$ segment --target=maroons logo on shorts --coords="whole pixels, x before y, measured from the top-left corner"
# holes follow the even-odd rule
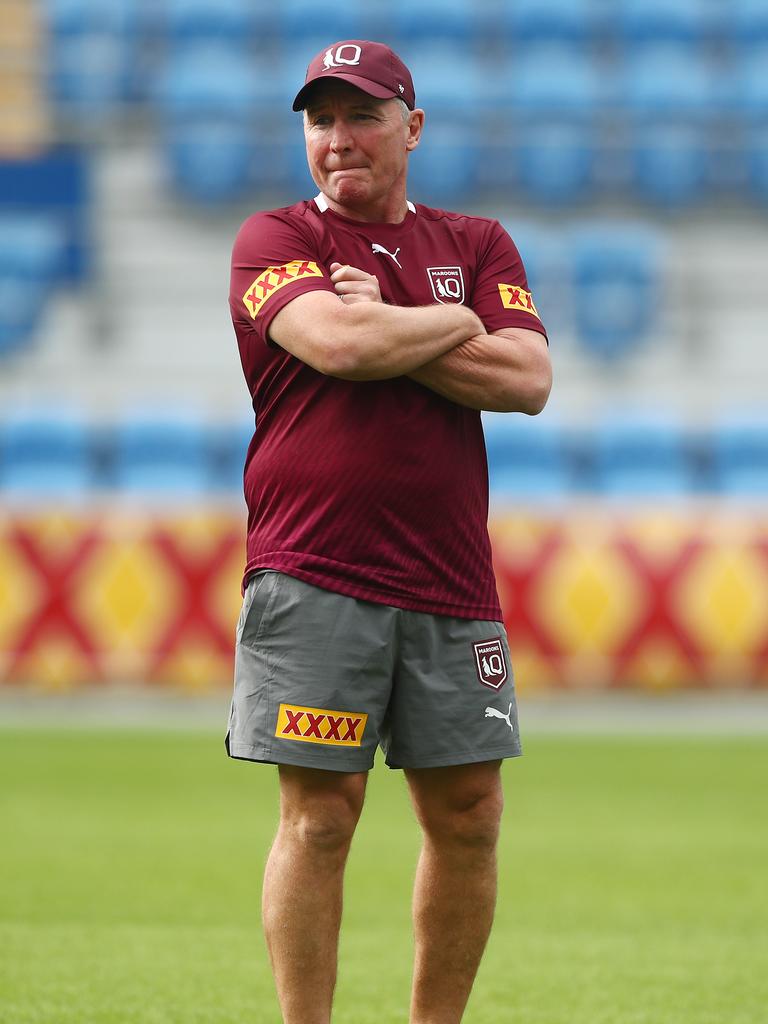
[[[427,267],[427,272],[433,295],[437,302],[445,304],[450,303],[463,304],[465,293],[462,266],[445,266],[443,267]]]
[[[368,714],[346,712],[291,705],[280,703],[279,708],[275,736],[282,739],[326,745],[353,747],[360,747],[367,721]]]
[[[506,658],[501,638],[499,637],[474,643],[473,648],[478,678],[481,684],[495,690],[499,690],[507,680],[508,674]]]

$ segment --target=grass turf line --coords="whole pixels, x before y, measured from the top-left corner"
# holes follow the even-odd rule
[[[526,757],[504,764],[507,804],[500,854],[500,896],[495,927],[465,1019],[471,1024],[762,1024],[768,999],[766,952],[768,829],[764,806],[768,743],[763,739],[532,737],[526,744]],[[184,1024],[280,1023],[257,916],[262,868],[276,822],[276,770],[225,759],[220,735],[119,731],[61,731],[4,730],[0,739],[0,1020],[21,1024]],[[336,1024],[405,1024],[411,957],[409,901],[419,837],[400,774],[376,768],[349,863]]]

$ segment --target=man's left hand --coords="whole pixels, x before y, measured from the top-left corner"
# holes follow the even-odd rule
[[[352,266],[335,262],[330,265],[331,279],[337,293],[345,304],[350,304],[362,302],[382,302],[379,284],[377,277]]]

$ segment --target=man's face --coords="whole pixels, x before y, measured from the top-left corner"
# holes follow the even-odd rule
[[[342,206],[357,210],[373,209],[400,187],[404,196],[408,152],[417,145],[421,127],[421,113],[411,114],[408,121],[404,121],[402,105],[395,99],[379,100],[344,82],[334,80],[317,84],[305,109],[304,124],[308,165],[314,181],[327,197]]]

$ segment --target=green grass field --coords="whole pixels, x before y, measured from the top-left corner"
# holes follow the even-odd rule
[[[768,744],[765,739],[532,737],[526,743],[526,757],[505,765],[507,804],[501,852],[501,886],[496,925],[465,1019],[470,1024],[761,1024],[768,1019]],[[276,818],[275,769],[227,761],[219,733],[0,730],[0,1021],[10,1024],[203,1024],[278,1024],[279,1018],[259,925],[260,876]],[[406,1024],[410,967],[409,893],[419,838],[400,775],[380,767],[371,778],[367,806],[350,859],[335,1020],[339,1024]]]

